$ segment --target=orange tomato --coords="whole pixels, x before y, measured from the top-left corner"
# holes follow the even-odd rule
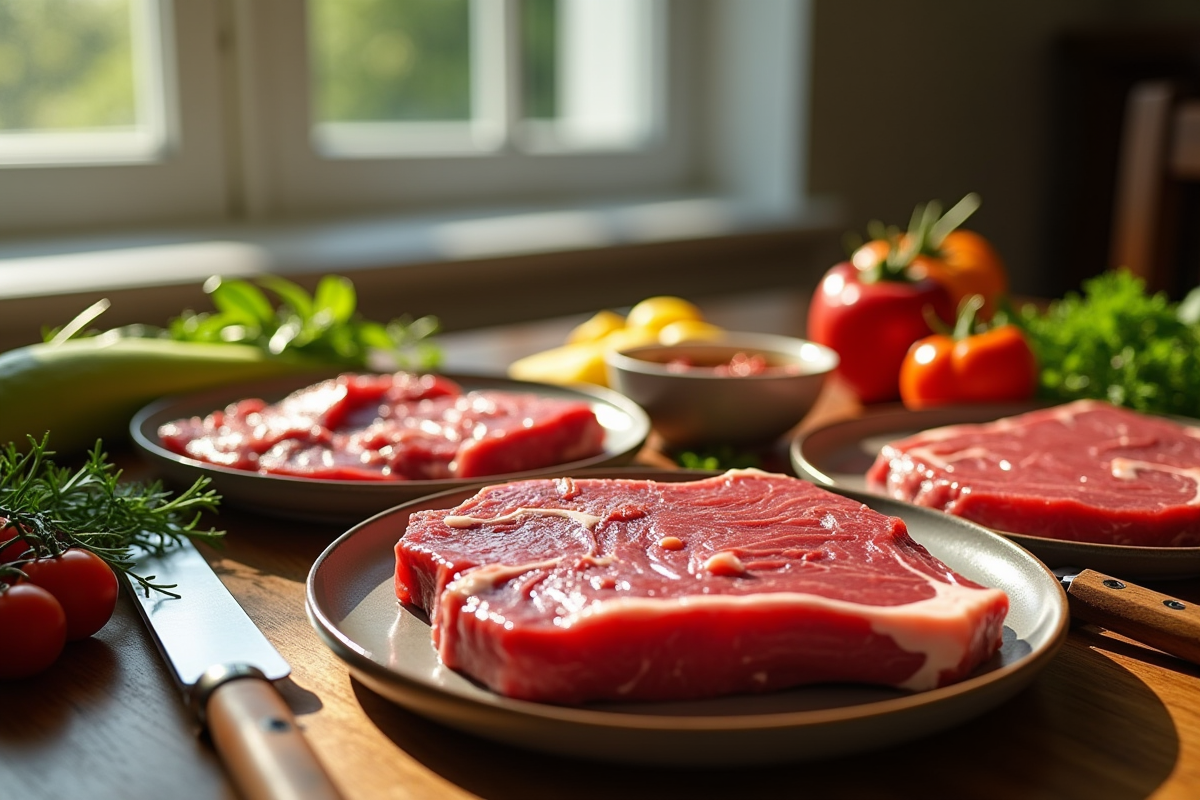
[[[935,252],[918,254],[909,268],[917,278],[928,277],[946,286],[957,305],[972,295],[978,294],[985,300],[979,314],[985,319],[990,319],[996,310],[998,302],[1007,292],[1008,284],[1006,267],[995,248],[982,236],[970,230],[954,230],[947,234]]]
[[[1037,388],[1037,364],[1034,354],[1020,329],[1009,323],[961,338],[952,335],[936,334],[917,341],[912,345],[901,366],[899,380],[901,400],[906,407],[913,410],[958,403],[1015,402],[1030,399]]]

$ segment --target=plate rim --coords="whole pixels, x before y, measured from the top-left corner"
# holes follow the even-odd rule
[[[975,524],[913,506],[904,508],[904,512],[928,517],[931,521],[965,528],[994,541],[1011,559],[1024,560],[1046,578],[1046,588],[1057,600],[1052,627],[1041,646],[1012,663],[950,685],[916,693],[832,708],[752,714],[633,714],[593,708],[547,704],[511,699],[486,690],[485,700],[454,692],[401,674],[374,660],[366,649],[345,634],[323,608],[317,592],[323,565],[354,537],[362,535],[383,518],[403,513],[407,508],[461,495],[465,490],[455,489],[400,504],[359,523],[334,540],[314,561],[306,581],[305,606],[310,622],[323,642],[352,670],[382,681],[401,685],[408,691],[454,707],[600,730],[639,730],[702,735],[728,733],[778,731],[789,729],[861,724],[866,720],[908,714],[961,697],[996,692],[1016,680],[1016,692],[1038,674],[1065,642],[1069,626],[1065,591],[1046,567],[1021,546]],[[705,477],[722,474],[713,471],[636,468],[591,470],[573,477],[600,477],[599,473],[644,474]],[[842,489],[830,490],[862,501],[867,504],[880,503],[890,506],[905,506],[897,501]]]
[[[214,484],[234,482],[240,488],[232,494],[227,491],[222,494],[243,507],[241,494],[256,494],[268,486],[277,491],[310,489],[315,493],[338,495],[354,506],[357,498],[380,497],[370,511],[339,511],[311,518],[306,510],[304,518],[341,523],[361,520],[366,516],[400,502],[444,490],[478,486],[481,482],[539,477],[561,469],[585,469],[635,457],[645,445],[651,433],[651,423],[645,411],[631,399],[609,388],[584,384],[559,385],[513,379],[497,374],[425,370],[420,374],[435,374],[460,383],[467,392],[475,388],[494,388],[576,399],[621,413],[629,422],[628,429],[618,432],[621,442],[600,454],[560,465],[492,476],[430,480],[359,481],[266,474],[217,465],[173,453],[161,445],[156,434],[157,424],[191,415],[189,409],[209,408],[206,414],[245,397],[262,397],[269,401],[319,381],[347,373],[368,374],[372,370],[325,369],[283,376],[224,384],[200,391],[168,395],[142,406],[131,418],[128,428],[131,440],[143,459],[173,476],[208,477]],[[263,513],[296,517],[268,503],[251,509]]]
[[[841,484],[811,461],[804,451],[804,446],[821,437],[830,437],[837,441],[844,431],[855,431],[870,425],[869,436],[893,432],[898,436],[919,432],[923,428],[991,421],[1006,416],[1048,407],[1044,402],[1007,404],[952,405],[930,409],[910,410],[892,405],[858,417],[838,420],[795,434],[789,443],[789,454],[792,467],[801,476],[827,488],[856,490]],[[1200,560],[1200,546],[1164,547],[1081,542],[1000,530],[992,531],[1035,552],[1040,548],[1050,550],[1095,549],[1108,558],[1133,559],[1135,563],[1179,560],[1180,556]],[[916,419],[943,420],[920,428],[909,423],[898,428],[887,423]],[[1173,577],[1189,577],[1200,574],[1199,568]],[[1172,417],[1177,421],[1200,425],[1200,420]],[[881,494],[860,490],[872,496],[904,502]],[[862,441],[863,436],[843,439],[847,442]],[[953,415],[946,421],[946,414]]]

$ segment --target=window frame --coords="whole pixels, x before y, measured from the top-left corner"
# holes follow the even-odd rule
[[[209,274],[281,274],[311,285],[320,273],[344,273],[359,285],[364,313],[387,317],[403,311],[436,314],[451,328],[554,315],[634,301],[647,292],[693,293],[735,291],[814,279],[840,252],[841,213],[837,202],[807,195],[808,40],[813,0],[668,0],[697,8],[677,34],[702,57],[698,74],[681,75],[689,90],[702,90],[707,102],[689,105],[685,120],[696,136],[690,180],[664,191],[617,191],[591,196],[567,193],[539,201],[513,202],[506,196],[486,197],[471,207],[427,203],[404,208],[279,208],[276,178],[253,153],[269,140],[250,112],[264,107],[253,82],[209,108],[215,124],[244,146],[229,148],[211,180],[223,186],[223,200],[182,215],[182,221],[92,228],[77,223],[47,235],[0,236],[0,347],[35,340],[42,325],[63,323],[96,298],[109,297],[113,303],[104,323],[159,321],[185,307],[204,307],[200,285]],[[214,55],[222,42],[229,60],[262,58],[259,67],[279,62],[254,51],[253,36],[229,37],[228,31],[254,32],[264,7],[300,0],[232,0],[218,9],[217,0],[178,0],[193,25],[206,7],[214,30],[227,32],[211,41]],[[195,67],[196,54],[179,53],[181,76]],[[73,275],[70,285],[30,277],[57,273]],[[671,69],[688,64],[677,49]],[[474,296],[464,302],[462,287],[470,285]]]
[[[540,148],[526,153],[508,141],[498,147],[483,147],[474,152],[451,143],[454,152],[370,157],[331,157],[320,152],[310,133],[311,113],[308,83],[279,81],[277,76],[307,72],[307,14],[295,14],[296,0],[261,0],[240,6],[238,56],[252,96],[240,103],[243,138],[246,144],[243,191],[249,220],[260,220],[319,215],[455,207],[538,204],[565,197],[572,200],[641,195],[694,188],[699,169],[691,106],[692,87],[686,74],[688,38],[686,33],[699,5],[675,0],[663,0],[667,46],[663,80],[676,88],[661,112],[665,118],[662,134],[631,150],[578,151]]]
[[[227,195],[225,115],[220,84],[222,68],[215,36],[184,36],[184,31],[220,31],[218,0],[158,1],[157,19],[161,41],[166,141],[157,157],[130,159],[127,153],[104,163],[90,158],[78,163],[0,165],[0,236],[130,225],[152,225],[186,219],[212,221],[226,217],[229,203]]]

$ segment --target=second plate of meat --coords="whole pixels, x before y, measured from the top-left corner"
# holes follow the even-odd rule
[[[888,408],[802,433],[791,443],[791,461],[798,474],[826,486],[882,494],[884,490],[868,485],[867,474],[884,446],[931,429],[951,425],[988,423],[1034,410],[1036,406],[1026,404],[961,406],[914,411]],[[1190,546],[1174,547],[1107,544],[1051,538],[1027,532],[1018,533],[997,529],[1000,533],[1027,548],[1051,567],[1089,568],[1130,579],[1162,580],[1200,576],[1200,547]]]
[[[918,738],[970,720],[1010,698],[1037,676],[1065,639],[1068,624],[1064,592],[1044,565],[1022,548],[978,526],[936,512],[858,493],[835,491],[905,522],[911,537],[958,574],[982,586],[1004,591],[1010,599],[1000,649],[959,682],[919,692],[844,683],[825,683],[697,700],[560,704],[512,699],[445,665],[432,644],[429,620],[423,613],[397,601],[396,589],[396,544],[408,528],[410,517],[421,511],[453,508],[476,493],[474,489],[446,492],[399,506],[357,525],[331,544],[313,564],[307,583],[306,610],[319,636],[366,687],[408,710],[481,737],[544,752],[627,763],[705,766],[804,761],[874,749]],[[714,473],[629,469],[573,472],[572,478],[624,478],[660,481],[694,480]]]
[[[563,387],[477,375],[443,375],[436,378],[453,382],[466,395],[494,393],[499,395],[529,397],[536,401],[567,401],[589,407],[600,427],[599,446],[586,455],[539,467],[508,470],[497,466],[495,472],[483,475],[489,465],[503,464],[504,455],[492,451],[475,460],[478,469],[469,477],[440,476],[432,479],[382,479],[364,470],[349,470],[341,463],[334,464],[335,470],[312,470],[315,475],[364,473],[366,479],[307,477],[296,469],[297,458],[281,459],[284,469],[292,469],[295,474],[276,474],[225,465],[182,454],[168,446],[159,431],[180,420],[198,420],[247,399],[274,403],[334,376],[327,373],[230,386],[192,395],[166,398],[145,407],[131,420],[131,437],[143,455],[167,480],[186,486],[204,476],[226,501],[251,511],[283,518],[351,524],[398,504],[437,492],[502,479],[560,474],[566,471],[632,463],[649,435],[650,422],[642,409],[624,396],[600,387]],[[299,453],[311,464],[338,457],[326,447]],[[428,463],[440,455],[423,447],[407,463]],[[312,411],[303,400],[294,411],[299,417]],[[451,408],[460,428],[469,417]],[[295,420],[285,419],[279,425],[296,427]],[[359,439],[374,432],[372,428],[355,434]],[[385,430],[379,436],[396,438],[398,434]],[[388,451],[385,447],[373,445],[375,454]],[[437,426],[448,427],[446,419],[436,419]],[[248,435],[245,430],[234,430],[235,437]]]

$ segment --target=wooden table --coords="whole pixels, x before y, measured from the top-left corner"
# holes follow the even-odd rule
[[[215,570],[294,669],[281,687],[308,737],[347,798],[534,800],[538,798],[998,798],[1200,798],[1200,668],[1090,627],[1075,627],[1063,649],[1029,687],[1007,703],[959,727],[890,749],[821,762],[748,769],[651,769],[549,757],[461,734],[399,708],[348,676],[347,669],[317,637],[304,615],[304,585],[311,563],[342,530],[336,526],[286,522],[228,507],[209,522],[229,532],[223,552],[206,551]],[[72,644],[51,670],[27,681],[0,684],[0,797],[16,800],[167,797],[173,800],[204,800],[236,796],[206,741],[196,734],[170,676],[128,597],[122,597],[112,621],[92,639]],[[482,369],[557,341],[569,320],[445,338],[450,369]],[[802,310],[795,298],[780,296],[712,306],[711,315],[724,324],[799,333]],[[830,385],[804,426],[860,412],[837,383]],[[1200,601],[1200,579],[1158,586],[1190,601]]]

